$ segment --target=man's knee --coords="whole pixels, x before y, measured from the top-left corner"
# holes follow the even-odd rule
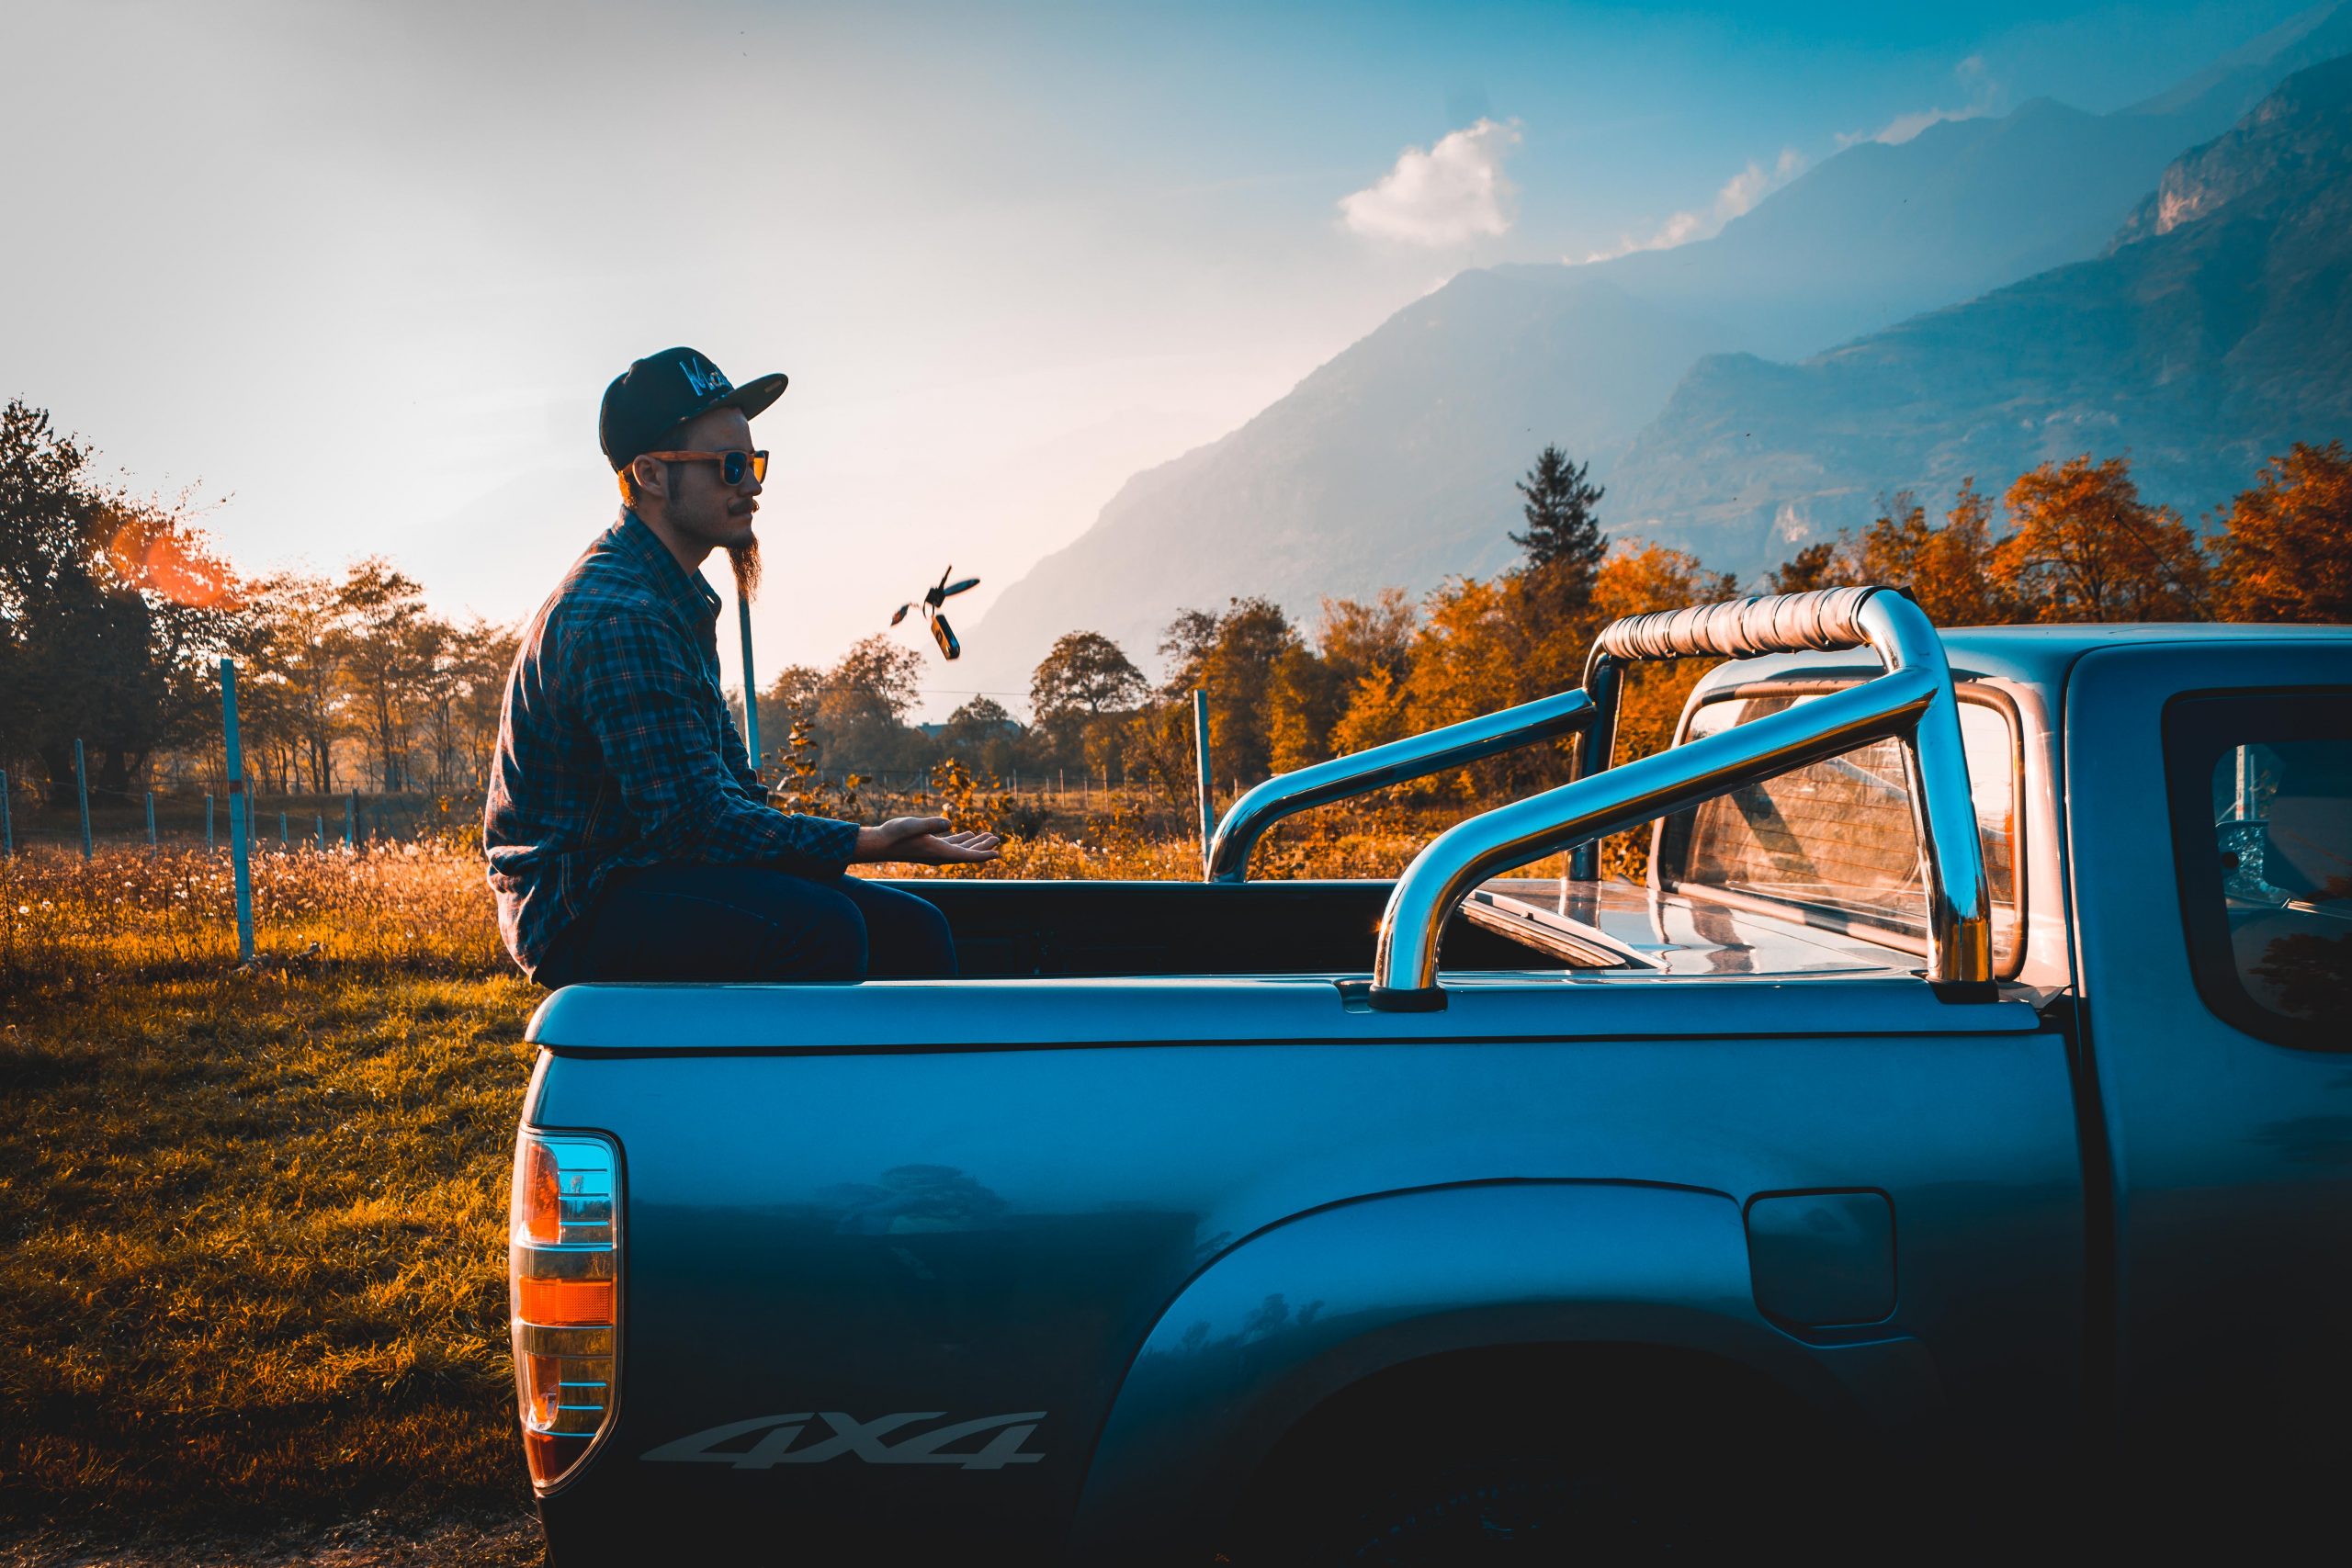
[[[869,973],[896,977],[954,977],[957,972],[952,929],[944,912],[927,899],[896,889],[878,887],[844,879],[844,885],[865,914],[870,942]]]
[[[852,899],[831,887],[804,882],[805,893],[796,887],[792,911],[778,922],[767,948],[764,978],[857,981],[866,976],[869,953],[869,932],[865,914]]]

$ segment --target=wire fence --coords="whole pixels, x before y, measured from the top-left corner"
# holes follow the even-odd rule
[[[251,795],[251,847],[255,853],[343,848],[479,833],[481,803],[478,795],[460,797],[420,794]],[[149,845],[178,849],[208,847],[223,855],[229,852],[229,810],[225,791],[171,790],[129,794],[91,789],[88,821],[93,850]],[[76,801],[55,805],[10,780],[5,837],[17,851],[48,848],[78,852],[82,843],[82,816]]]
[[[57,780],[46,794],[31,794],[0,770],[0,856],[58,850],[91,862],[103,843],[109,851],[142,844],[152,851],[202,849],[231,861],[240,961],[250,964],[254,954],[252,860],[255,855],[356,854],[379,844],[459,841],[479,832],[480,796],[413,794],[262,795],[250,789],[240,746],[234,662],[220,660],[225,780],[219,790],[126,791],[91,788],[84,740],[76,739],[70,803]],[[1155,792],[1083,773],[1074,792],[1065,768],[1046,775],[986,781],[998,827],[1026,837],[1086,825],[1099,814],[1134,829],[1136,818],[1154,816]],[[969,806],[980,785],[967,773],[958,797],[935,768],[903,771],[815,770],[813,782],[848,792],[861,817],[940,810],[954,797]],[[1205,847],[1217,807],[1202,694],[1193,694],[1199,842]],[[808,788],[810,774],[770,781],[785,793]]]

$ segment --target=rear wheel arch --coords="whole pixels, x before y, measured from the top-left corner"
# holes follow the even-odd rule
[[[1094,1560],[1131,1559],[1232,1514],[1286,1443],[1290,1455],[1383,1400],[1423,1401],[1450,1373],[1475,1374],[1478,1420],[1504,1420],[1511,1382],[1541,1373],[1552,1386],[1696,1388],[1780,1391],[1789,1408],[1838,1409],[1848,1402],[1838,1379],[1755,1311],[1740,1208],[1728,1194],[1645,1181],[1501,1181],[1414,1190],[1321,1208],[1255,1234],[1206,1267],[1164,1311],[1124,1377],[1091,1455],[1074,1540]]]

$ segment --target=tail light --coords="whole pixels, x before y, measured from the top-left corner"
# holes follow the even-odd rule
[[[510,1314],[520,1417],[531,1478],[542,1488],[556,1482],[578,1466],[612,1419],[616,1392],[617,1252],[620,1211],[617,1147],[607,1138],[589,1134],[543,1134],[526,1125],[517,1138],[510,1207]]]

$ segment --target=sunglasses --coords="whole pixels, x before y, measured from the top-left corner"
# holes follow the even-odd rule
[[[747,470],[755,481],[763,482],[770,455],[764,450],[752,451],[732,450],[725,452],[671,451],[650,451],[639,456],[667,462],[703,461],[720,464],[723,482],[729,486],[741,485]]]

